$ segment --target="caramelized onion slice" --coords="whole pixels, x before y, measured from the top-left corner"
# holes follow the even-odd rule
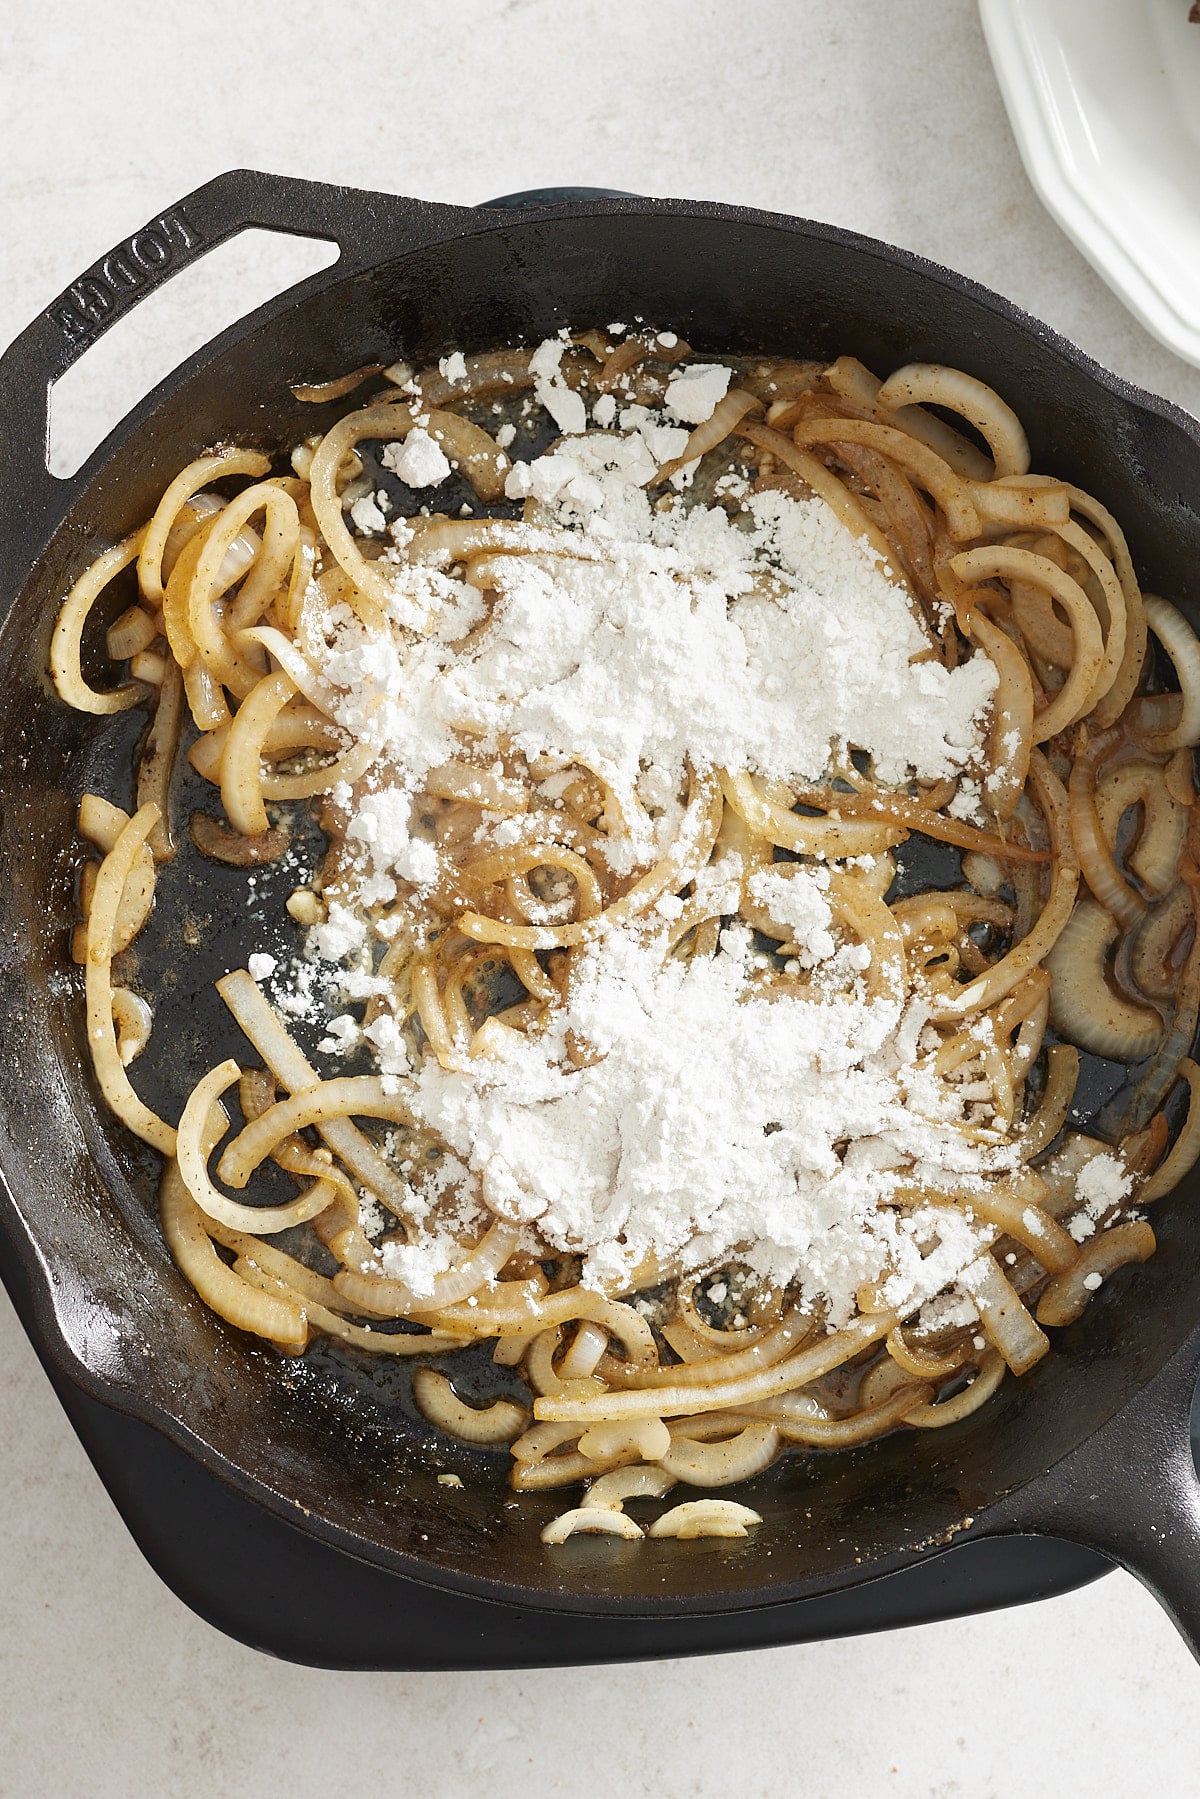
[[[1093,1293],[1115,1269],[1134,1261],[1145,1261],[1154,1253],[1156,1242],[1153,1230],[1145,1221],[1137,1220],[1117,1225],[1100,1233],[1085,1247],[1073,1268],[1048,1283],[1038,1303],[1036,1316],[1039,1324],[1055,1329],[1070,1324],[1080,1317]]]
[[[918,1406],[905,1414],[903,1423],[919,1428],[937,1428],[958,1422],[981,1408],[1001,1384],[1007,1371],[1007,1363],[997,1350],[988,1350],[983,1354],[978,1372],[969,1384],[948,1399]]]
[[[101,693],[83,679],[80,660],[82,634],[91,611],[110,582],[139,555],[147,533],[144,527],[94,560],[76,580],[59,611],[50,645],[50,673],[60,698],[74,709],[102,716],[130,708],[149,695],[147,685],[135,681]]]
[[[1133,983],[1138,992],[1153,1000],[1171,1001],[1176,993],[1186,952],[1186,934],[1194,925],[1194,909],[1187,889],[1181,882],[1149,911],[1132,938],[1129,954],[1129,969]]]
[[[1140,758],[1111,767],[1096,782],[1096,811],[1102,831],[1112,853],[1117,854],[1119,824],[1131,806],[1140,805],[1144,816],[1138,839],[1126,857],[1129,868],[1153,895],[1164,895],[1177,881],[1187,833],[1190,802],[1181,803],[1172,796],[1163,767],[1148,758]]]
[[[370,363],[337,378],[313,384],[303,383],[293,384],[290,390],[296,399],[305,403],[319,404],[339,399],[350,393],[364,381],[373,375],[384,372],[384,363]]]
[[[839,441],[864,444],[889,457],[904,469],[914,484],[928,492],[942,510],[950,536],[959,543],[979,535],[980,520],[966,484],[943,458],[904,431],[866,419],[835,417],[803,418],[794,428],[793,439],[801,449],[823,444],[837,445]]]
[[[191,816],[190,830],[193,841],[201,854],[215,861],[238,867],[255,867],[279,860],[287,851],[290,840],[286,831],[274,827],[254,836],[245,836],[224,826],[208,814],[197,812]]]
[[[1149,1204],[1171,1191],[1200,1158],[1200,1068],[1192,1058],[1185,1058],[1179,1063],[1178,1075],[1187,1082],[1189,1092],[1187,1117],[1176,1141],[1160,1165],[1138,1191],[1138,1204]]]
[[[709,419],[698,425],[693,429],[680,456],[662,465],[650,481],[656,483],[666,480],[725,440],[751,412],[762,412],[761,402],[753,395],[738,389],[731,389],[719,402]]]
[[[293,1298],[267,1293],[248,1283],[219,1257],[205,1228],[204,1215],[191,1197],[174,1159],[169,1159],[160,1185],[160,1213],[164,1237],[178,1268],[210,1309],[235,1326],[263,1337],[292,1352],[303,1350],[309,1338],[304,1308]]]
[[[1034,717],[1034,742],[1043,743],[1088,712],[1104,657],[1103,637],[1095,609],[1082,586],[1047,557],[1012,545],[999,544],[972,548],[953,557],[948,566],[964,583],[975,584],[994,579],[1025,581],[1044,588],[1064,608],[1070,619],[1074,651],[1072,665],[1065,683]]]
[[[989,481],[994,473],[990,459],[940,417],[917,406],[903,406],[893,409],[883,407],[879,399],[883,383],[855,357],[842,356],[824,371],[825,380],[834,392],[854,402],[883,422],[901,427],[909,435],[937,452],[957,474],[969,480]]]
[[[962,1285],[975,1301],[985,1331],[1011,1370],[1018,1376],[1028,1371],[1049,1350],[1049,1343],[1011,1284],[1001,1271],[991,1253],[985,1251],[964,1269],[959,1278]]]
[[[1153,740],[1153,748],[1162,753],[1200,744],[1200,644],[1193,629],[1177,608],[1159,596],[1145,594],[1144,603],[1147,622],[1173,664],[1183,698],[1183,704],[1178,722],[1174,728]]]
[[[1153,1052],[1162,1037],[1163,1025],[1159,1012],[1125,998],[1112,985],[1108,972],[1108,954],[1118,932],[1116,921],[1090,897],[1078,901],[1068,923],[1045,961],[1052,974],[1051,1022],[1062,1035],[1091,1054],[1132,1063]]]

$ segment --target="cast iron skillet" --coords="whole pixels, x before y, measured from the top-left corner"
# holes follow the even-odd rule
[[[33,1296],[31,1333],[51,1369],[101,1400],[156,1426],[237,1491],[336,1547],[430,1585],[533,1608],[628,1617],[708,1615],[764,1607],[863,1582],[968,1535],[1055,1534],[1100,1549],[1141,1577],[1200,1653],[1200,1496],[1188,1438],[1189,1407],[1200,1356],[1200,1229],[1191,1217],[1198,1177],[1154,1210],[1160,1251],[1133,1279],[1114,1278],[1032,1374],[956,1428],[898,1435],[861,1453],[786,1459],[751,1487],[764,1525],[743,1543],[631,1544],[587,1538],[548,1554],[537,1532],[562,1499],[530,1495],[517,1506],[503,1484],[504,1460],[438,1441],[407,1407],[402,1378],[326,1350],[298,1365],[250,1343],[209,1314],[173,1269],[154,1220],[155,1158],[107,1119],[87,1069],[78,978],[69,966],[75,798],[90,783],[117,796],[138,724],[127,715],[102,732],[55,701],[44,675],[51,624],[66,584],[100,544],[133,528],[183,462],[223,437],[279,450],[333,414],[294,402],[288,382],[329,378],[361,364],[539,338],[566,323],[646,316],[713,354],[754,348],[806,356],[852,352],[883,370],[913,358],[951,362],[996,383],[1021,409],[1037,466],[1085,484],[1124,521],[1143,580],[1200,614],[1200,425],[1118,379],[999,297],[911,255],[830,227],[731,207],[640,200],[572,201],[524,213],[464,210],[237,170],[197,190],[95,265],[26,330],[0,362],[0,450],[9,505],[0,543],[0,809],[0,1233]],[[249,225],[336,240],[342,259],[224,333],[144,399],[70,482],[50,477],[44,459],[48,387],[115,318],[176,268]],[[251,948],[243,875],[191,888],[181,874],[163,901],[175,998],[155,1024],[163,1102],[237,1044],[208,985]],[[447,1469],[462,1475],[461,1490],[436,1484]]]

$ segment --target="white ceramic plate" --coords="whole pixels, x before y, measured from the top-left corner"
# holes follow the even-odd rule
[[[1200,25],[1189,23],[1187,0],[980,0],[980,11],[993,63],[1026,170],[1042,201],[1071,239],[1146,328],[1177,355],[1200,367]]]

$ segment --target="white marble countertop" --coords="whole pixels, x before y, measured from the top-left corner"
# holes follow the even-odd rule
[[[749,203],[833,221],[917,249],[1006,293],[1124,374],[1200,413],[1200,378],[1142,332],[1041,210],[1018,164],[971,0],[420,0],[340,9],[319,0],[252,6],[217,0],[185,13],[144,0],[62,0],[53,8],[12,8],[0,84],[0,342],[6,342],[95,257],[205,178],[238,164],[467,203],[510,189],[571,182]],[[0,1302],[0,1794],[121,1796],[322,1795],[340,1789],[447,1796],[652,1795],[657,1799],[776,1792],[803,1799],[1200,1793],[1200,1674],[1156,1605],[1123,1573],[1039,1606],[872,1638],[653,1666],[496,1676],[335,1675],[275,1663],[225,1639],[187,1612],[139,1558],[69,1428],[6,1301]],[[94,435],[215,324],[213,296],[198,289],[163,302],[128,349],[97,364],[68,406],[69,429]],[[257,246],[241,251],[248,276],[266,277]]]

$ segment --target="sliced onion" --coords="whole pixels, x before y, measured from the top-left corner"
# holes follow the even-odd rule
[[[1014,619],[1031,654],[1056,669],[1069,668],[1074,653],[1071,629],[1057,617],[1050,594],[1032,583],[1013,579],[1009,584]]]
[[[1086,531],[1073,521],[1056,527],[1056,535],[1073,550],[1079,561],[1087,566],[1098,586],[1107,615],[1104,625],[1105,645],[1104,657],[1092,695],[1093,708],[1099,704],[1114,685],[1123,666],[1128,626],[1126,595],[1112,563]]]
[[[227,1088],[240,1078],[239,1064],[229,1059],[209,1072],[192,1090],[179,1123],[177,1138],[177,1154],[180,1173],[194,1201],[207,1215],[230,1228],[252,1234],[273,1234],[309,1220],[328,1207],[336,1194],[336,1187],[320,1179],[294,1200],[279,1207],[255,1207],[232,1201],[215,1187],[207,1174],[210,1114]]]
[[[914,405],[888,409],[880,406],[879,397],[883,383],[855,358],[843,355],[824,371],[826,382],[835,392],[851,400],[886,423],[900,426],[911,436],[937,452],[958,475],[971,480],[988,481],[993,473],[993,465],[988,457],[942,419]]]
[[[1149,1223],[1140,1220],[1120,1224],[1100,1233],[1086,1245],[1074,1267],[1047,1283],[1037,1306],[1037,1323],[1056,1329],[1072,1323],[1080,1317],[1095,1289],[1095,1284],[1088,1286],[1089,1277],[1099,1276],[1102,1281],[1120,1267],[1134,1261],[1146,1261],[1154,1252],[1157,1240]]]
[[[731,389],[718,404],[710,418],[693,429],[680,456],[663,464],[649,480],[649,484],[655,484],[665,480],[724,441],[751,411],[761,412],[761,403],[755,396],[740,389]]]
[[[1144,809],[1144,824],[1135,846],[1125,859],[1137,878],[1155,896],[1164,894],[1177,883],[1188,828],[1189,804],[1177,802],[1169,791],[1163,768],[1145,758],[1112,766],[1096,783],[1096,810],[1102,831],[1111,851],[1116,852],[1120,821],[1131,806],[1140,803]]]
[[[1051,1020],[1056,1030],[1082,1049],[1110,1059],[1133,1063],[1152,1053],[1163,1036],[1163,1022],[1158,1012],[1120,996],[1111,984],[1107,968],[1108,953],[1119,929],[1113,917],[1093,900],[1085,897],[1076,904],[1070,920],[1045,961],[1052,975]]]
[[[1194,924],[1193,906],[1186,887],[1181,882],[1147,914],[1130,942],[1128,967],[1132,982],[1137,991],[1154,1000],[1170,1000],[1177,991],[1183,958],[1182,941],[1188,928]]]
[[[650,1527],[648,1534],[654,1538],[674,1537],[683,1540],[705,1537],[733,1538],[746,1536],[748,1527],[762,1523],[761,1515],[750,1508],[730,1500],[693,1500],[674,1507],[659,1517]]]
[[[230,830],[210,815],[197,811],[190,816],[189,829],[192,840],[201,854],[211,860],[235,867],[258,867],[278,860],[288,851],[290,840],[286,830],[276,826],[252,837]]]
[[[529,367],[532,353],[529,349],[486,351],[464,357],[465,377],[452,382],[435,366],[423,370],[413,378],[407,364],[397,363],[383,371],[385,379],[403,387],[411,380],[419,390],[414,403],[419,409],[459,402],[467,398],[504,397],[530,388],[535,383]]]
[[[320,1079],[248,972],[240,968],[216,982],[217,990],[239,1026],[281,1084],[292,1093],[317,1086]],[[319,1123],[319,1132],[352,1175],[399,1218],[407,1216],[412,1195],[403,1179],[387,1164],[371,1142],[349,1117],[330,1118]]]
[[[1039,530],[1065,527],[1069,522],[1069,502],[1065,488],[1008,485],[1000,481],[970,482],[969,490],[983,524],[991,535],[993,527],[1006,531]]]
[[[1172,661],[1183,697],[1182,711],[1177,725],[1164,735],[1155,739],[1153,747],[1162,753],[1200,744],[1200,642],[1191,626],[1177,609],[1159,596],[1145,594],[1144,605],[1148,624]]]
[[[83,680],[80,662],[82,632],[95,603],[114,577],[138,557],[147,534],[144,527],[94,560],[75,582],[59,612],[52,635],[50,650],[50,672],[59,696],[74,709],[104,716],[129,708],[148,696],[148,687],[135,681],[100,693]]]
[[[1045,960],[1068,922],[1078,890],[1079,871],[1069,833],[1067,795],[1042,752],[1033,751],[1030,763],[1030,780],[1044,813],[1053,846],[1054,863],[1049,897],[1032,927],[997,963],[938,1003],[933,1017],[938,1021],[957,1019],[988,1006],[1012,991],[1039,963]]]
[[[988,1350],[982,1357],[978,1373],[970,1383],[948,1399],[919,1406],[904,1415],[904,1423],[919,1428],[936,1428],[958,1422],[978,1410],[999,1387],[1007,1371],[1007,1366],[1003,1356],[994,1350]]]
[[[1082,586],[1047,557],[1009,545],[987,545],[962,552],[950,560],[950,570],[970,585],[996,578],[1031,582],[1042,587],[1068,612],[1073,636],[1073,661],[1065,684],[1034,718],[1034,741],[1043,743],[1090,710],[1095,684],[1103,663],[1103,638],[1095,609]]]
[[[1001,864],[991,855],[976,851],[968,851],[962,858],[963,872],[973,888],[982,895],[993,898],[1005,883],[1006,876]]]
[[[213,481],[235,475],[245,475],[260,479],[269,473],[270,459],[261,453],[231,448],[196,460],[187,465],[166,489],[145,531],[138,556],[138,579],[143,598],[156,607],[162,607],[163,597],[164,554],[170,533],[183,507]]]
[[[148,844],[144,844],[133,864],[122,891],[118,905],[112,943],[113,956],[126,949],[142,928],[154,902],[156,879],[153,858]],[[129,814],[96,794],[86,793],[81,798],[78,817],[78,831],[106,855],[111,851],[129,820]],[[81,906],[86,916],[90,908],[90,894],[81,887]]]
[[[427,1419],[461,1440],[482,1445],[495,1446],[509,1443],[525,1429],[529,1421],[529,1410],[513,1402],[501,1399],[481,1408],[469,1405],[458,1397],[445,1373],[430,1368],[414,1369],[412,1384],[413,1397]]]
[[[987,743],[987,755],[991,768],[983,787],[987,804],[1000,820],[1011,818],[1026,784],[1034,723],[1034,692],[1027,661],[1007,634],[991,621],[979,606],[974,608],[969,623],[970,632],[991,660],[998,676]]]
[[[1047,1190],[1043,1202],[1045,1209],[1058,1219],[1070,1216],[1079,1208],[1077,1187],[1081,1173],[1097,1157],[1112,1156],[1113,1152],[1109,1144],[1095,1137],[1073,1131],[1066,1134],[1061,1145],[1051,1158],[1043,1163],[1039,1171],[1046,1183]]]
[[[640,1541],[644,1534],[640,1526],[624,1512],[609,1508],[584,1506],[563,1513],[544,1526],[540,1534],[541,1543],[552,1546],[560,1544],[577,1534],[605,1535]]]
[[[133,1090],[118,1052],[113,1008],[112,965],[117,918],[126,886],[148,837],[159,817],[157,806],[147,802],[124,825],[97,872],[87,924],[85,977],[88,1039],[97,1080],[108,1106],[132,1131],[166,1156],[175,1155],[176,1130],[151,1110]]]
[[[303,1307],[291,1298],[264,1292],[250,1284],[221,1260],[205,1228],[204,1216],[187,1189],[174,1159],[167,1162],[160,1188],[160,1212],[164,1236],[177,1266],[209,1308],[234,1326],[261,1336],[292,1352],[303,1350],[308,1340],[308,1327]]]
[[[1102,535],[1125,598],[1126,637],[1121,666],[1111,687],[1095,708],[1095,722],[1098,728],[1107,728],[1121,717],[1138,686],[1146,656],[1147,626],[1142,595],[1123,533],[1110,512],[1098,500],[1071,485],[1068,489],[1073,510],[1094,524]]]
[[[113,1014],[117,1043],[117,1052],[122,1066],[128,1066],[145,1048],[150,1038],[153,1021],[152,1011],[145,999],[128,988],[114,987],[112,995]]]
[[[1014,1288],[1001,1271],[991,1253],[985,1252],[968,1265],[959,1277],[960,1283],[976,1302],[984,1329],[1010,1369],[1017,1375],[1025,1374],[1049,1350],[1049,1343]]]
[[[898,1325],[887,1337],[886,1346],[889,1355],[901,1371],[920,1380],[940,1381],[947,1378],[961,1368],[970,1355],[969,1342],[961,1333],[956,1344],[948,1350],[939,1353],[910,1342]]]
[[[478,498],[486,503],[503,499],[507,475],[511,469],[511,460],[489,433],[459,413],[436,410],[429,413],[425,428],[442,449],[451,463],[469,482]]]
[[[475,1248],[467,1252],[458,1267],[436,1277],[429,1294],[416,1294],[405,1282],[384,1277],[366,1276],[343,1272],[335,1276],[335,1285],[347,1300],[386,1317],[423,1316],[470,1297],[493,1281],[515,1249],[520,1235],[519,1229],[501,1221],[496,1221]]]
[[[582,1509],[621,1510],[626,1500],[638,1498],[662,1498],[677,1482],[659,1465],[633,1465],[602,1475],[590,1485],[582,1501]]]
[[[1053,1044],[1046,1051],[1046,1081],[1038,1108],[1027,1124],[1021,1140],[1022,1159],[1027,1162],[1043,1152],[1062,1128],[1068,1114],[1078,1079],[1080,1060],[1078,1048],[1071,1044]]]
[[[109,657],[115,661],[129,660],[148,649],[158,635],[158,627],[151,615],[139,605],[135,604],[125,610],[108,628],[106,635],[106,646]]]
[[[667,1473],[689,1485],[713,1488],[737,1483],[763,1471],[778,1455],[780,1440],[778,1428],[768,1423],[750,1424],[733,1436],[718,1442],[702,1442],[687,1436],[689,1421],[685,1420],[669,1432],[669,1448],[658,1458]]]
[[[1152,1062],[1138,1088],[1123,1125],[1126,1131],[1140,1131],[1158,1109],[1175,1080],[1181,1059],[1191,1053],[1200,1019],[1200,929],[1197,929],[1177,985],[1175,1010],[1168,1029]],[[1200,883],[1194,880],[1188,883],[1194,914],[1200,915]],[[1102,1113],[1101,1126],[1108,1129],[1108,1117]]]
[[[955,412],[967,420],[988,441],[997,477],[1025,474],[1030,466],[1029,441],[1018,417],[991,387],[961,370],[931,363],[911,363],[894,372],[881,386],[877,402],[888,408],[917,404],[935,404]]]
[[[1172,1190],[1200,1158],[1200,1067],[1190,1058],[1185,1057],[1179,1064],[1178,1076],[1186,1081],[1189,1089],[1189,1100],[1187,1117],[1176,1141],[1160,1165],[1138,1191],[1138,1204],[1150,1204]]]
[[[1038,1200],[1046,1196],[1045,1183],[1030,1169],[1008,1186],[992,1188],[981,1194],[972,1193],[963,1200],[973,1213],[1028,1248],[1046,1270],[1053,1273],[1061,1272],[1073,1265],[1078,1252],[1072,1238]]]
[[[1145,900],[1120,872],[1102,826],[1096,795],[1096,771],[1120,741],[1116,730],[1095,736],[1076,756],[1070,773],[1069,796],[1071,835],[1086,880],[1097,900],[1126,930],[1136,925],[1147,910]]]
[[[934,590],[932,526],[927,508],[919,498],[909,477],[885,456],[867,446],[841,442],[837,446],[838,460],[874,495],[880,522],[890,550],[885,567],[901,576],[923,594],[930,595]],[[787,440],[789,454],[780,455],[781,462],[798,473],[795,459],[802,458],[809,465],[816,460]],[[930,635],[928,620],[923,611],[919,622]],[[837,483],[838,477],[826,470],[828,477]],[[859,510],[867,514],[859,501]]]
[[[867,444],[900,465],[917,485],[929,493],[944,514],[948,532],[957,543],[978,536],[980,520],[966,484],[942,457],[902,430],[867,419],[835,417],[805,417],[794,426],[793,439],[801,449],[824,444],[835,446],[840,442]]]
[[[314,384],[293,384],[290,389],[295,398],[301,402],[318,404],[342,398],[371,376],[384,372],[385,365],[375,361],[338,378]]]
[[[535,1416],[539,1421],[591,1423],[604,1419],[655,1416],[692,1416],[697,1413],[728,1410],[733,1404],[741,1407],[804,1387],[885,1336],[899,1319],[894,1312],[883,1312],[854,1319],[842,1329],[815,1340],[772,1367],[735,1381],[701,1386],[690,1381],[687,1366],[676,1368],[676,1386],[604,1394],[592,1400],[571,1395],[542,1397],[535,1400]]]

